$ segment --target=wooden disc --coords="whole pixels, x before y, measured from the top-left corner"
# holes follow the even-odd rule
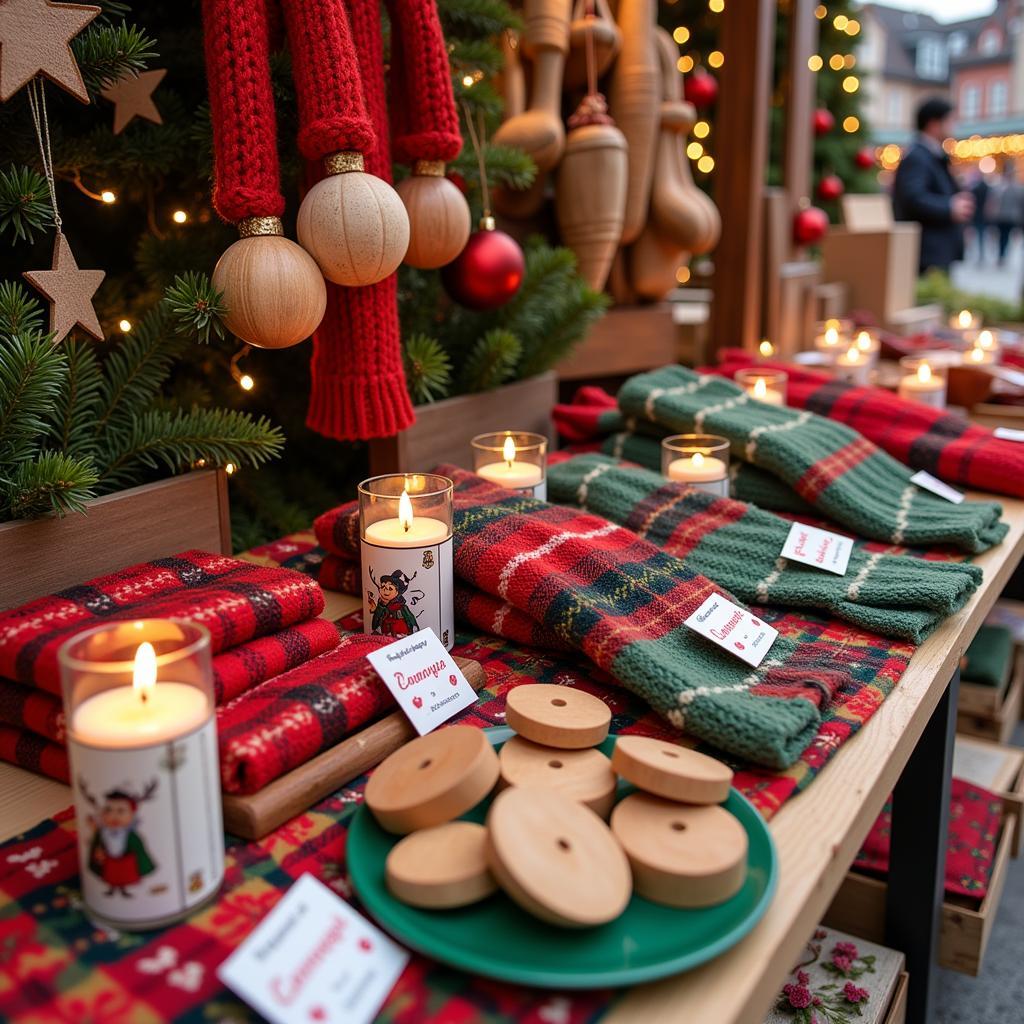
[[[598,698],[581,690],[550,684],[526,684],[511,689],[507,696],[506,723],[519,734],[536,743],[564,749],[579,749],[596,746],[607,737],[611,720],[611,712],[607,705]]]
[[[549,923],[566,927],[589,927],[609,922],[621,914],[631,898],[630,867],[625,855],[605,823],[588,808],[555,791],[535,786],[514,786],[500,792],[491,805],[487,820],[489,867],[503,890],[526,911]]]
[[[614,803],[617,783],[617,778],[607,757],[596,749],[567,750],[536,744],[520,736],[515,736],[504,744],[499,754],[501,781],[507,785],[536,785],[557,791],[577,802],[584,804],[603,818],[607,818]]]
[[[612,767],[619,775],[639,788],[670,800],[696,804],[718,804],[727,798],[734,773],[724,764],[711,757],[667,741],[637,736],[622,736],[617,739],[611,761]]]
[[[452,821],[447,823],[418,831],[407,836],[393,847],[387,858],[385,867],[387,888],[396,898],[412,906],[435,909],[463,906],[476,902],[496,891],[497,885],[487,865],[486,848],[486,830],[482,825],[464,821]]]
[[[748,843],[746,833],[739,821],[722,807],[712,805],[698,806],[680,804],[644,793],[636,793],[619,802],[612,813],[611,830],[625,851],[632,868],[635,892],[654,902],[678,908],[704,907],[723,902],[737,893],[745,881]]]
[[[452,726],[413,740],[388,757],[371,776],[365,791],[366,804],[382,828],[397,835],[449,822],[469,810],[491,791],[499,775],[498,757],[482,730],[467,726]]]

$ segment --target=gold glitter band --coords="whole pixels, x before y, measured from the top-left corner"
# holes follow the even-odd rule
[[[414,163],[412,170],[413,175],[418,176],[429,176],[440,177],[445,175],[445,164],[443,161],[427,160],[419,160]]]
[[[236,224],[240,237],[266,236],[273,235],[279,236],[283,235],[283,224],[281,218],[274,216],[253,216],[241,220]]]
[[[327,173],[333,175],[359,171],[364,171],[364,158],[361,153],[352,151],[345,151],[328,155],[324,159],[324,166]]]
[[[478,225],[480,231],[494,231],[496,228],[496,222],[494,217],[489,215],[481,218]]]

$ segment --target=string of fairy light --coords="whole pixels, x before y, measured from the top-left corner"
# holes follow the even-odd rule
[[[816,73],[822,71],[826,66],[832,71],[837,73],[843,71],[852,72],[856,65],[856,57],[852,52],[844,54],[836,52],[829,56],[827,62],[821,54],[814,54],[809,57],[807,63],[809,70]],[[861,27],[860,22],[843,14],[838,14],[832,17],[832,24],[836,31],[844,33],[852,39],[860,33]],[[857,75],[852,73],[844,76],[841,83],[842,90],[851,94],[856,93],[860,87],[860,81]],[[856,133],[860,128],[860,120],[854,115],[849,115],[842,120],[842,129],[849,134]],[[822,22],[829,17],[829,12],[825,4],[819,4],[814,12],[817,19]]]

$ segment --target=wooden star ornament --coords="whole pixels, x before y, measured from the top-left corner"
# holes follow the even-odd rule
[[[79,327],[96,340],[103,340],[104,335],[92,304],[92,299],[105,275],[103,270],[82,270],[78,267],[66,237],[59,231],[56,236],[51,270],[24,271],[22,276],[51,302],[49,326],[56,342],[62,340],[73,327]]]
[[[152,98],[152,94],[166,74],[166,69],[156,69],[136,74],[126,75],[101,91],[101,95],[115,104],[113,131],[115,135],[120,134],[133,118],[140,117],[156,124],[162,124],[162,117]]]
[[[89,103],[88,93],[69,44],[100,12],[100,7],[40,0],[4,0],[0,5],[0,101],[5,101],[40,73],[84,103]]]

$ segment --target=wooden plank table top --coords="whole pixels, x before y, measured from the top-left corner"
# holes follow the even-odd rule
[[[602,1024],[678,1024],[682,1019],[720,1024],[760,1024],[810,934],[823,915],[869,829],[900,774],[969,643],[1024,554],[1024,501],[1000,498],[1010,531],[1004,543],[974,560],[984,571],[984,582],[965,607],[942,624],[915,653],[901,681],[866,725],[836,754],[807,791],[788,802],[769,824],[780,858],[780,886],[765,917],[749,936],[728,952],[698,970],[626,991],[602,1019]],[[0,841],[25,829],[70,804],[69,788],[10,765],[0,764]],[[358,606],[358,599],[330,593],[325,616],[335,619]]]

